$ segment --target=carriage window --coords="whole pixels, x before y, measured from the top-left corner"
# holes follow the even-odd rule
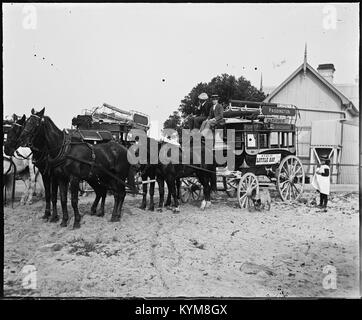
[[[287,132],[283,132],[281,133],[282,141],[281,146],[284,147],[288,147],[288,134]]]
[[[278,137],[279,133],[277,132],[271,132],[270,136],[270,140],[271,148],[278,148],[279,146]]]
[[[240,131],[236,131],[235,134],[235,149],[242,149],[243,133]]]
[[[268,148],[269,146],[268,138],[268,134],[266,133],[262,133],[260,134],[259,135],[259,147],[262,148]]]
[[[289,147],[293,147],[294,145],[294,133],[289,133]]]
[[[252,148],[256,148],[257,135],[255,134],[247,134],[247,147]]]

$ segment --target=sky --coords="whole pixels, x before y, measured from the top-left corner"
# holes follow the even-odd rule
[[[308,63],[316,68],[321,63],[333,63],[336,69],[334,81],[338,83],[355,83],[359,73],[359,5],[355,3],[310,4],[121,4],[13,4],[3,4],[3,93],[4,115],[15,113],[29,115],[31,108],[38,110],[45,107],[46,112],[60,128],[70,128],[72,117],[105,102],[126,110],[138,110],[149,115],[152,122],[151,136],[157,136],[159,129],[155,129],[179,106],[181,101],[198,82],[208,82],[215,76],[225,73],[244,77],[259,89],[261,72],[264,86],[277,86],[283,81],[303,62],[305,43],[307,43]]]

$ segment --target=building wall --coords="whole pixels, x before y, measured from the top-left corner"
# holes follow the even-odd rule
[[[341,163],[339,179],[338,183],[345,184],[359,184],[359,143],[358,139],[359,135],[359,126],[350,122],[345,122],[347,123],[342,123],[342,147],[341,158],[340,165]]]
[[[358,165],[358,131],[358,117],[354,117],[348,112],[343,112],[341,106],[341,100],[316,77],[308,69],[305,77],[302,71],[295,77],[280,91],[275,96],[269,100],[269,102],[291,104],[295,105],[300,109],[311,109],[309,110],[300,110],[300,119],[299,116],[296,123],[297,127],[297,156],[307,163],[310,159],[310,153],[312,121],[327,120],[337,120],[344,119],[344,114],[346,119],[356,124],[343,124],[342,143],[341,164],[354,165]],[[358,166],[340,166],[339,183],[351,184],[358,183]],[[327,132],[320,134],[329,134]]]
[[[326,110],[334,112],[341,112],[341,102],[339,98],[308,70],[305,78],[302,71],[295,77],[280,91],[269,101],[296,105],[299,109],[312,109],[315,111],[322,110]],[[311,126],[311,121],[318,120],[330,120],[342,117],[341,115],[332,113],[301,111],[301,119],[298,119],[298,126]]]

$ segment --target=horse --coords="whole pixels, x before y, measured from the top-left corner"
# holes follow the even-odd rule
[[[19,143],[24,146],[32,145],[35,139],[44,139],[44,144],[40,150],[48,154],[48,163],[57,177],[61,194],[61,199],[63,211],[63,215],[61,226],[66,228],[69,218],[66,206],[67,194],[66,182],[70,180],[71,192],[71,202],[74,213],[74,223],[73,228],[80,228],[81,217],[78,208],[78,199],[79,181],[84,180],[88,182],[94,190],[98,190],[105,193],[109,189],[114,191],[114,205],[111,220],[112,222],[121,221],[122,207],[126,193],[126,185],[135,193],[134,175],[132,180],[132,176],[127,156],[127,149],[123,146],[113,141],[101,144],[91,145],[83,141],[72,141],[69,135],[65,131],[61,131],[48,116],[44,116],[45,108],[40,111],[36,113],[33,108],[29,118],[26,122],[23,130],[19,138]],[[129,178],[128,186],[124,181]]]
[[[39,149],[44,146],[45,141],[42,139],[34,139],[31,149],[33,153],[33,162],[38,169],[42,177],[45,191],[45,199],[46,201],[45,212],[42,219],[52,222],[56,222],[60,220],[57,212],[57,201],[58,185],[56,176],[52,172],[51,166],[49,164],[47,154]],[[16,149],[19,145],[18,140],[22,131],[26,119],[24,114],[23,118],[13,124],[8,133],[6,142],[4,146],[7,154],[13,154]],[[91,209],[91,215],[104,216],[105,194],[102,189],[102,193],[96,192],[96,198],[93,203]],[[100,199],[102,199],[101,206],[99,213],[97,215],[97,207]],[[52,204],[52,215],[50,209],[50,200]]]
[[[22,179],[26,187],[19,204],[23,205],[32,203],[32,198],[35,191],[36,185],[39,175],[39,170],[34,165],[32,151],[28,148],[20,147],[14,149],[10,147],[14,137],[21,129],[26,119],[24,114],[23,117],[14,121],[7,135],[7,138],[4,144],[3,153],[3,162],[4,166],[3,179],[5,190],[12,184],[13,186],[13,195],[15,192],[15,179]]]
[[[179,201],[180,179],[184,177],[195,175],[203,186],[204,192],[204,199],[200,208],[204,209],[211,204],[210,198],[211,190],[214,184],[214,177],[216,169],[214,164],[205,164],[205,153],[206,149],[205,144],[201,144],[200,150],[198,154],[200,164],[191,165],[182,163],[182,152],[188,152],[179,147],[179,157],[175,164],[171,161],[164,163],[158,158],[158,162],[155,164],[149,164],[150,159],[151,145],[157,144],[158,156],[162,148],[172,148],[176,146],[165,142],[156,141],[151,143],[152,139],[148,137],[145,139],[139,139],[138,148],[147,148],[147,165],[149,168],[153,168],[159,186],[160,196],[159,209],[162,210],[164,203],[164,182],[166,182],[168,187],[168,195],[165,206],[170,206],[173,198],[173,212],[176,213],[180,211],[179,206]],[[191,163],[193,158],[193,148],[190,148],[191,156],[190,154]],[[146,141],[146,146],[142,145],[142,141]],[[151,203],[153,203],[153,194],[151,198]]]

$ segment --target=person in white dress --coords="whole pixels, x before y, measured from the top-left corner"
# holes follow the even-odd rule
[[[326,209],[328,201],[328,196],[330,193],[330,161],[328,158],[323,165],[318,168],[317,167],[316,173],[313,179],[312,183],[313,187],[317,189],[319,191],[320,195],[320,202],[319,207]]]

